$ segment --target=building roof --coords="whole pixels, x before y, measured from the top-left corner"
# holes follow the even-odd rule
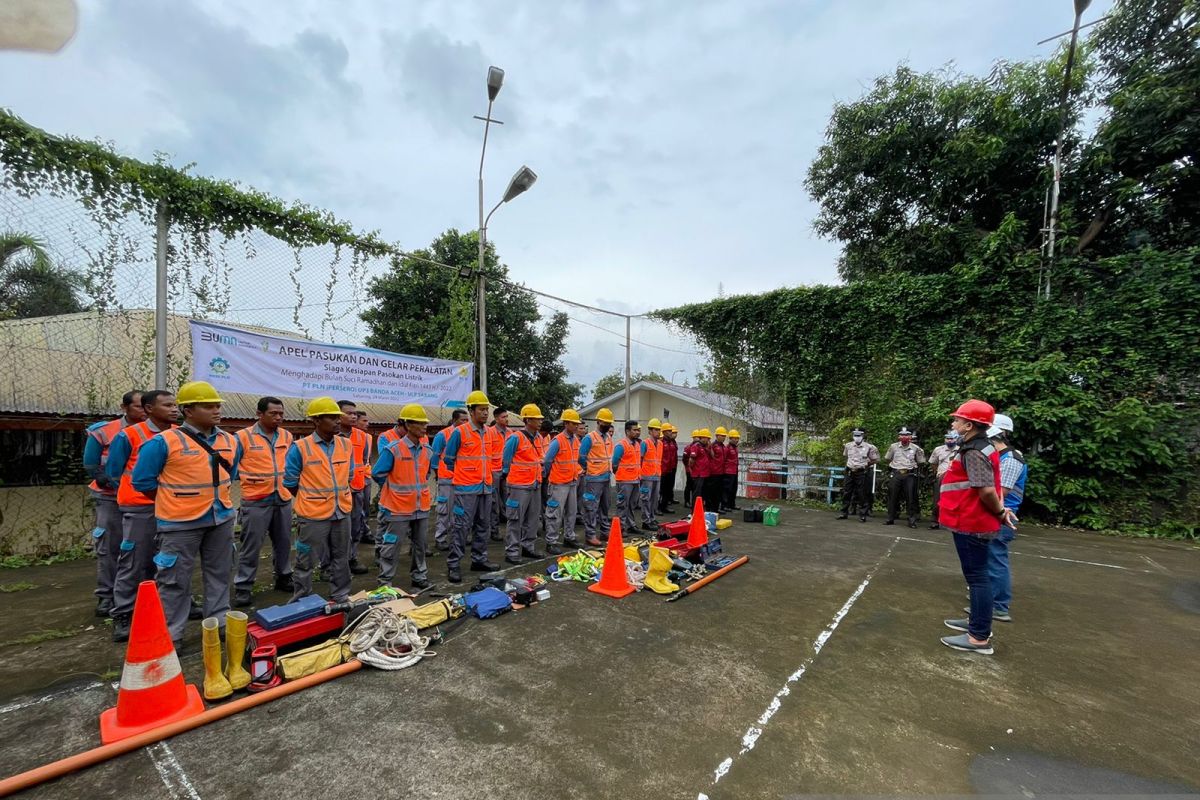
[[[745,421],[754,427],[767,430],[782,430],[784,426],[784,411],[733,396],[662,382],[643,380],[630,385],[630,393],[642,390],[656,391],[709,410],[722,416]],[[591,418],[601,407],[612,406],[620,402],[624,395],[623,389],[581,408],[580,415]]]
[[[0,413],[100,417],[115,413],[122,395],[133,388],[150,389],[154,372],[154,311],[145,309],[110,312],[93,311],[47,317],[0,321]],[[168,318],[167,348],[170,389],[190,378],[192,363],[189,317],[172,313]],[[223,416],[228,419],[254,419],[258,395],[223,391]],[[372,422],[395,421],[401,405],[362,402],[357,407],[368,414]],[[299,398],[283,398],[286,420],[304,420],[302,404]],[[425,407],[432,425],[443,425],[449,422],[451,409]],[[299,338],[292,332],[238,323],[222,323],[262,333]]]

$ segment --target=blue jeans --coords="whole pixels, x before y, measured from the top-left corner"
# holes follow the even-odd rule
[[[954,532],[953,537],[964,577],[968,585],[970,596],[970,612],[968,624],[968,633],[977,640],[985,640],[990,639],[993,608],[993,595],[988,571],[990,547],[990,539]]]
[[[989,551],[987,569],[991,584],[995,612],[1008,613],[1011,600],[1011,580],[1008,545],[1016,537],[1015,529],[1003,526],[998,536],[989,541]]]

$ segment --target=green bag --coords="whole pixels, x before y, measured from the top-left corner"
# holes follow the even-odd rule
[[[770,506],[763,510],[763,524],[767,526],[778,526],[779,522],[780,507]]]

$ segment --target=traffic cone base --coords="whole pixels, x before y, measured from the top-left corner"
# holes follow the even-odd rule
[[[116,707],[103,711],[99,719],[102,743],[107,744],[203,713],[206,709],[196,687],[185,683],[177,655],[168,631],[160,598],[154,581],[143,581],[138,588]]]
[[[599,581],[587,586],[589,591],[615,598],[622,598],[635,591],[634,586],[629,582],[625,564],[624,551],[622,542],[620,520],[614,517],[605,554],[604,563]]]
[[[704,512],[703,502],[701,498],[697,497],[695,501],[686,543],[689,548],[697,548],[707,544],[708,538]]]

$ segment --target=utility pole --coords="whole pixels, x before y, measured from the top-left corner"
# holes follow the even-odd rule
[[[624,392],[625,408],[625,418],[627,422],[630,418],[631,408],[631,396],[630,392],[631,378],[631,340],[630,331],[631,317],[626,315],[626,339],[625,388]]]
[[[156,295],[155,318],[155,365],[154,388],[165,389],[168,381],[167,370],[168,289],[167,272],[167,261],[169,230],[169,219],[165,200],[159,200],[156,209]]]

